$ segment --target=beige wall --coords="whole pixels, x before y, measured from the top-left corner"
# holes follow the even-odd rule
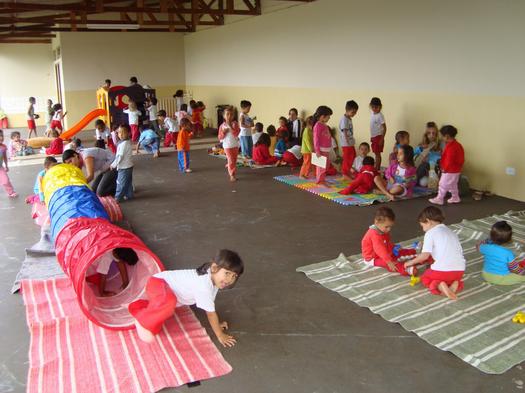
[[[0,100],[2,108],[6,110],[11,127],[26,127],[26,113],[29,95],[37,98],[37,110],[42,116],[37,122],[38,126],[45,123],[44,115],[41,111],[45,110],[46,100],[55,98],[53,55],[50,44],[0,44]],[[13,111],[8,111],[8,106],[19,107]]]
[[[172,96],[176,89],[184,86],[185,76],[184,46],[182,34],[172,33],[128,33],[113,32],[109,33],[62,33],[59,38],[62,55],[65,95],[65,106],[68,112],[66,125],[71,127],[87,113],[96,107],[96,90],[107,77],[112,80],[113,85],[129,85],[130,76],[136,76],[142,85],[147,84],[157,89],[158,96]]]
[[[514,0],[492,2],[487,0],[462,2],[442,1],[417,2],[412,0],[363,2],[319,0],[312,3],[214,29],[185,36],[186,83],[195,98],[207,102],[209,116],[214,117],[214,105],[226,103],[238,104],[241,99],[250,99],[253,104],[252,112],[265,124],[274,123],[294,105],[308,115],[320,104],[330,105],[335,112],[330,124],[335,125],[342,114],[346,99],[356,99],[361,107],[355,121],[358,141],[369,140],[367,104],[372,96],[381,96],[388,127],[386,152],[392,149],[394,132],[403,128],[411,132],[413,145],[420,141],[425,121],[432,120],[441,124],[452,123],[460,129],[459,139],[465,146],[467,157],[465,171],[474,187],[489,190],[508,197],[525,200],[525,161],[521,158],[525,140],[524,125],[521,114],[525,105],[525,74],[522,70],[525,63],[525,51],[520,37],[525,37],[525,26],[520,19],[525,13],[525,3]],[[516,168],[517,176],[509,176],[504,173],[507,166]]]

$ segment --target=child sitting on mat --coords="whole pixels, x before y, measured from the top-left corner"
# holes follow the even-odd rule
[[[398,149],[403,145],[410,145],[410,136],[408,132],[406,131],[398,131],[395,135],[395,143],[392,151],[389,156],[389,165],[390,165],[396,162],[398,153]]]
[[[340,194],[345,195],[354,194],[352,193],[361,194],[367,194],[372,192],[374,188],[376,181],[381,181],[375,179],[381,175],[375,170],[375,161],[373,157],[368,157],[368,156],[363,159],[361,168],[356,178],[351,182],[349,186],[339,192]]]
[[[376,212],[373,225],[369,227],[361,242],[362,253],[365,263],[372,266],[381,267],[393,272],[397,272],[403,275],[416,275],[417,269],[413,267],[405,268],[402,262],[399,261],[399,258],[417,254],[415,249],[404,249],[400,248],[397,252],[397,255],[394,255],[394,246],[391,241],[390,232],[395,222],[395,214],[389,207],[380,207]]]
[[[218,252],[215,259],[195,269],[166,271],[158,273],[151,277],[146,285],[145,292],[148,300],[142,299],[132,302],[128,307],[130,314],[134,317],[138,335],[144,342],[152,343],[156,335],[160,332],[165,321],[173,316],[176,307],[194,305],[206,311],[209,322],[221,345],[230,347],[236,344],[235,338],[225,333],[228,328],[227,322],[221,322],[215,310],[215,298],[219,289],[223,289],[233,286],[244,270],[243,262],[236,252],[224,249]]]
[[[12,158],[18,156],[24,156],[34,154],[33,150],[28,144],[27,140],[21,139],[21,134],[17,131],[13,131],[10,135],[11,142],[10,142],[8,154],[9,158]]]
[[[505,221],[500,221],[493,224],[490,233],[490,238],[481,242],[478,246],[478,250],[484,256],[484,262],[482,274],[483,278],[489,283],[497,285],[513,285],[521,283],[525,283],[525,261],[523,253],[517,256],[508,248],[504,245],[510,245],[512,238],[512,227]]]
[[[352,167],[352,176],[355,176],[361,169],[363,165],[363,161],[365,157],[367,157],[370,152],[370,145],[366,142],[362,142],[359,146],[356,158],[354,160]],[[374,162],[375,164],[375,159]]]
[[[60,135],[58,131],[54,129],[51,131],[51,135],[54,139],[51,142],[50,146],[48,148],[44,149],[45,154],[48,155],[58,155],[63,153],[63,140],[58,136]]]
[[[383,186],[385,186],[389,194],[395,196],[403,197],[407,196],[409,197],[413,194],[413,189],[416,183],[416,170],[413,159],[414,155],[413,148],[408,145],[403,145],[399,147],[397,154],[397,160],[388,167],[385,173],[387,183],[383,182]]]
[[[280,135],[279,132],[276,136],[277,140],[274,151],[274,156],[280,159],[282,158],[287,148],[285,139],[282,133]]]
[[[275,147],[277,143],[276,129],[274,125],[269,125],[266,130],[266,132],[270,137],[270,144],[269,149],[270,155],[274,156],[275,148]]]
[[[285,151],[282,158],[282,162],[286,165],[287,165],[293,168],[301,167],[303,162],[303,156],[301,152],[301,146],[299,145],[295,145]]]
[[[453,300],[457,299],[457,293],[463,289],[463,283],[462,279],[466,267],[466,263],[463,253],[462,247],[458,237],[453,231],[443,224],[444,220],[444,216],[442,212],[438,207],[430,206],[424,209],[419,215],[418,220],[425,234],[422,251],[420,255],[404,264],[405,268],[433,261],[431,267],[426,270],[421,278],[422,284],[429,289],[431,293],[445,296]]]
[[[270,155],[269,147],[271,143],[270,137],[268,134],[262,133],[254,147],[253,152],[253,161],[258,165],[279,165],[280,163],[279,158]]]
[[[99,296],[105,297],[117,295],[115,292],[106,290],[106,282],[113,277],[108,277],[110,274],[110,270],[113,262],[115,262],[122,282],[120,289],[124,290],[129,283],[128,271],[126,265],[133,266],[138,263],[139,259],[135,251],[130,248],[115,248],[112,252],[108,252],[100,257],[94,264],[89,267],[85,277],[87,281],[94,284],[98,287]]]

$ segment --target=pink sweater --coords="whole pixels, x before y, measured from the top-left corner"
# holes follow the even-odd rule
[[[332,147],[331,134],[328,126],[324,123],[318,121],[314,126],[313,130],[314,144],[314,149],[316,154],[320,155],[322,150],[326,152],[330,150]]]

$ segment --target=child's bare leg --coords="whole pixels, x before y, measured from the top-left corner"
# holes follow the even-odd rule
[[[141,340],[147,343],[151,343],[155,340],[155,336],[150,331],[146,329],[136,320],[135,321],[135,325],[137,332],[138,335]]]
[[[452,300],[457,300],[457,296],[452,290],[445,282],[441,282],[438,286],[438,288],[442,294]],[[457,286],[456,289],[457,291]]]
[[[384,180],[379,176],[375,176],[374,178],[374,182],[376,186],[380,191],[382,193],[385,195],[392,201],[395,199],[394,195],[393,195],[387,190],[386,185],[386,181]]]
[[[459,285],[459,281],[455,281],[449,286],[451,287],[449,287],[452,292],[457,293],[457,292]]]
[[[380,170],[381,166],[381,159],[382,161],[381,154],[379,153],[375,153],[375,168],[378,170]]]
[[[404,191],[404,189],[400,186],[396,185],[392,187],[389,192],[393,195],[399,195],[403,193]]]

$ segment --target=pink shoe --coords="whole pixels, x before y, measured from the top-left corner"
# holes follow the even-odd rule
[[[429,202],[433,204],[442,205],[444,204],[442,200],[441,200],[436,197],[434,198],[432,198],[428,200]]]
[[[459,198],[451,198],[447,200],[447,203],[452,204],[460,203],[461,201],[461,199]]]
[[[14,198],[18,197],[18,194],[15,192],[9,195],[10,198]]]

